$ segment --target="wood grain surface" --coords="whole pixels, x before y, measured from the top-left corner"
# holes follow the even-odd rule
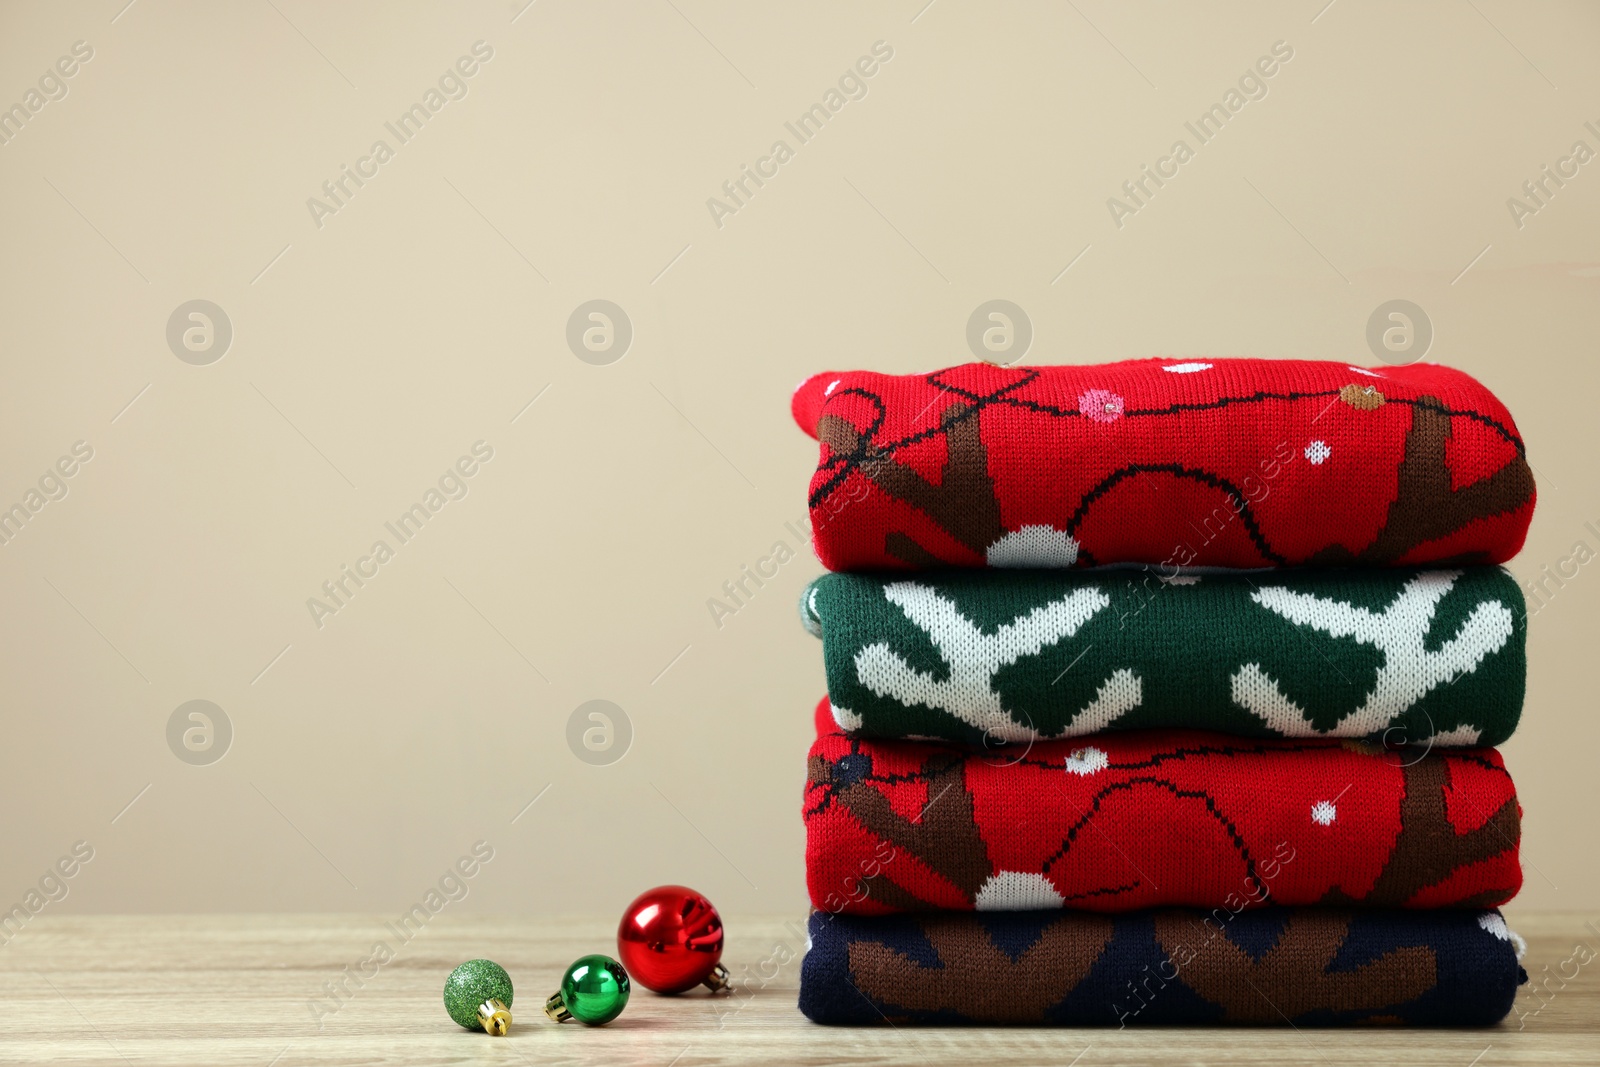
[[[358,987],[356,980],[376,941],[399,942],[380,916],[40,916],[0,951],[0,1063],[254,1065],[629,1064],[689,1067],[699,1064],[971,1064],[1300,1064],[1329,1067],[1368,1063],[1489,1067],[1496,1064],[1593,1064],[1600,1061],[1600,961],[1579,963],[1600,951],[1600,916],[1512,912],[1508,919],[1530,942],[1524,964],[1543,992],[1524,987],[1511,1018],[1496,1028],[1463,1031],[1259,1029],[830,1029],[809,1023],[795,1007],[803,929],[801,917],[731,920],[725,960],[744,989],[735,999],[696,993],[668,999],[638,988],[624,1016],[605,1029],[553,1024],[539,1010],[568,962],[587,951],[614,953],[614,920],[589,916],[505,919],[439,916]],[[444,978],[456,963],[475,956],[494,958],[508,969],[517,987],[512,1033],[500,1040],[462,1030],[447,1018],[440,999]],[[350,993],[331,999],[327,991],[343,980]]]

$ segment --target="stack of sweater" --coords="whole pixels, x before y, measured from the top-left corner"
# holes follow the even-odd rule
[[[1482,1025],[1504,1017],[1522,980],[1516,938],[1496,909],[1520,888],[1520,807],[1496,746],[1514,730],[1525,684],[1525,609],[1518,586],[1498,565],[1521,548],[1535,500],[1522,440],[1504,406],[1469,376],[1435,365],[1365,369],[1338,363],[1220,359],[1033,368],[969,365],[923,376],[828,372],[803,382],[792,401],[796,420],[822,444],[809,494],[815,550],[830,572],[806,589],[800,613],[823,644],[829,693],[819,706],[804,803],[812,917],[799,1006],[820,1023],[1202,1023]]]

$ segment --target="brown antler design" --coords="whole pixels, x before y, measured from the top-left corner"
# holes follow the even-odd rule
[[[1451,417],[1437,398],[1423,395],[1412,405],[1413,421],[1405,441],[1403,458],[1399,467],[1396,495],[1377,539],[1356,555],[1335,544],[1315,554],[1308,563],[1389,563],[1416,547],[1454,532],[1473,520],[1513,511],[1533,496],[1534,478],[1522,453],[1517,453],[1497,472],[1459,490],[1452,489],[1452,475],[1445,461],[1446,445],[1452,435]],[[1360,409],[1364,406],[1346,398],[1346,402]]]
[[[1015,960],[994,946],[980,924],[945,915],[923,920],[922,931],[937,952],[943,967],[924,967],[879,942],[857,941],[849,946],[850,972],[858,989],[884,1007],[913,1011],[947,1011],[989,1022],[1006,1023],[1042,1022],[1046,1011],[1059,1002],[1086,977],[1111,940],[1114,927],[1110,918],[1087,913],[1053,921],[1044,927],[1037,941]]]
[[[818,419],[818,436],[836,454],[850,455],[860,453],[859,470],[885,492],[922,510],[957,541],[980,555],[1005,532],[989,471],[977,413],[964,401],[950,405],[939,418],[946,437],[947,461],[941,484],[936,485],[863,438],[852,423],[842,417],[825,414]]]
[[[1353,970],[1330,973],[1326,970],[1349,934],[1350,912],[1311,909],[1291,912],[1278,942],[1257,961],[1230,940],[1225,930],[1206,940],[1184,913],[1160,912],[1153,916],[1157,940],[1170,959],[1180,963],[1178,979],[1206,999],[1223,1006],[1228,1022],[1280,1022],[1282,1016],[1292,1020],[1317,1009],[1336,1012],[1369,1011],[1405,1003],[1433,988],[1437,981],[1436,958],[1432,949],[1417,946],[1398,948]]]
[[[928,801],[916,822],[894,812],[886,796],[869,781],[860,780],[835,786],[834,797],[864,827],[899,850],[904,849],[947,880],[972,901],[993,870],[983,839],[974,818],[971,795],[966,788],[961,757],[951,753],[939,753],[926,760],[921,771],[927,777]],[[889,882],[884,874],[864,880],[870,895],[896,907],[925,908],[929,905]],[[826,763],[812,770],[812,781],[836,781],[833,766]],[[892,869],[897,860],[890,859],[885,866]]]
[[[1400,807],[1401,829],[1385,867],[1362,903],[1371,905],[1402,906],[1418,892],[1444,880],[1457,869],[1516,848],[1520,837],[1520,816],[1516,799],[1509,797],[1483,825],[1466,833],[1458,833],[1447,816],[1444,792],[1449,782],[1445,757],[1432,752],[1418,762],[1401,768],[1406,792]],[[1498,901],[1511,892],[1509,887],[1502,893],[1491,892],[1485,896]]]

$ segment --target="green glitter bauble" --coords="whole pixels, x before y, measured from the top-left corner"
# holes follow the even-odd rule
[[[447,978],[443,993],[444,1004],[451,1018],[463,1027],[475,1030],[481,1029],[477,1013],[478,1006],[492,998],[499,999],[508,1009],[513,1005],[513,984],[504,969],[492,961],[485,959],[473,959],[460,964]]]
[[[582,957],[571,965],[562,978],[560,992],[566,1008],[574,1018],[588,1025],[600,1025],[611,1022],[622,1013],[630,994],[630,979],[621,964],[608,956],[597,954]]]

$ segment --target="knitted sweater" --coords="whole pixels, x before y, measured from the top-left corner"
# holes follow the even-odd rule
[[[1098,1025],[1245,1023],[1315,1027],[1360,1024],[1485,1027],[1505,1017],[1526,974],[1519,965],[1513,936],[1498,911],[1416,911],[1279,908],[1237,913],[1220,907],[1212,911],[1160,910],[1110,917],[1084,912],[1020,912],[980,916],[949,914],[866,918],[815,912],[810,921],[811,944],[801,970],[800,1009],[816,1022],[855,1025],[922,1023]]]
[[[1521,548],[1536,495],[1521,438],[1507,411],[1482,385],[1459,371],[1429,363],[1369,370],[1334,362],[1244,359],[1185,361],[1151,359],[1101,365],[1002,368],[976,363],[921,376],[829,371],[802,382],[791,402],[796,421],[822,445],[809,496],[815,549],[827,568],[1064,567],[1125,562],[1183,566],[1263,567],[1303,564],[1414,565],[1447,562],[1503,563]]]
[[[820,737],[810,751],[804,805],[808,889],[814,906],[825,911],[867,914],[937,909],[999,911],[1065,906],[1111,913],[1158,906],[1347,905],[1418,908],[1499,905],[1520,888],[1520,811],[1513,785],[1496,750],[1384,749],[1361,741],[1252,741],[1193,731],[1104,733],[1081,741],[1044,741],[987,752],[948,744],[861,740],[834,733]]]
[[[838,728],[857,736],[878,738],[933,737],[984,745],[1139,728],[1201,728],[1254,737],[1365,737],[1394,744],[1497,745],[1509,737],[1520,715],[1525,683],[1525,604],[1517,583],[1499,567],[1445,571],[1356,569],[1207,574],[1163,581],[1154,570],[955,572],[901,577],[860,574],[825,574],[802,595],[801,616],[823,642],[832,719]]]

